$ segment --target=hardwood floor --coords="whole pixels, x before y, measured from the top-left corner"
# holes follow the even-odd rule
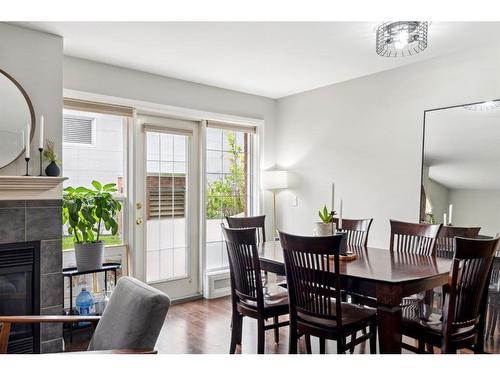
[[[229,350],[230,338],[230,331],[231,309],[229,296],[212,300],[201,299],[171,306],[157,343],[157,349],[159,353],[178,354],[227,354]],[[237,349],[237,352],[248,353],[257,353],[257,329],[255,320],[245,317],[243,325],[242,347]],[[284,354],[288,352],[288,327],[280,328],[280,344],[275,345],[272,330],[266,333],[266,353]],[[73,343],[66,345],[66,351],[85,350],[90,338],[90,332],[81,332],[74,335]],[[500,338],[497,333],[492,339],[488,339],[486,343],[486,350],[491,353],[500,353]],[[362,353],[369,352],[368,345],[362,344],[356,347],[355,353]],[[327,341],[327,353],[336,353],[335,342]],[[312,338],[312,347],[313,353],[319,353],[319,344],[317,339]],[[300,339],[299,348],[299,353],[305,353],[304,341]]]

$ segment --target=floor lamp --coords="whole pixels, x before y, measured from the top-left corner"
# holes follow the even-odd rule
[[[276,237],[277,233],[276,204],[276,191],[280,189],[284,189],[288,188],[288,175],[287,171],[277,170],[270,171],[265,171],[261,172],[261,185],[262,189],[272,191],[273,197],[273,241]]]

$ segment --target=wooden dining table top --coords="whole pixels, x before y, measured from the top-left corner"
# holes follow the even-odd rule
[[[452,264],[452,260],[433,256],[409,254],[404,253],[392,252],[386,249],[360,246],[352,246],[348,245],[347,250],[356,254],[356,259],[343,261],[340,262],[340,270],[341,274],[350,278],[356,278],[374,281],[381,283],[403,283],[448,274]],[[284,265],[283,250],[279,241],[269,241],[260,245],[258,249],[260,262],[267,265],[266,269],[270,269],[274,267],[275,272],[284,274]]]

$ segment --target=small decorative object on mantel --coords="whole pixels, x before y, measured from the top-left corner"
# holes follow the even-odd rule
[[[30,140],[31,128],[31,124],[27,122],[27,129],[25,134],[23,131],[23,136],[25,136],[25,139],[23,140],[25,148],[25,153],[26,171],[25,176],[29,176],[29,170],[30,150]]]
[[[47,176],[52,177],[58,177],[60,174],[60,169],[58,165],[59,161],[57,157],[57,155],[54,150],[54,143],[51,141],[47,139],[46,144],[47,144],[46,148],[43,152],[44,159],[50,162],[48,166],[46,167],[45,172]]]
[[[63,225],[68,223],[68,233],[73,236],[77,268],[79,272],[100,269],[103,263],[104,247],[104,243],[101,239],[102,230],[110,231],[113,236],[118,232],[117,214],[121,209],[121,203],[113,198],[113,193],[117,191],[116,184],[112,183],[103,185],[96,181],[92,181],[93,190],[82,186],[76,188],[70,187],[64,188],[63,203]]]
[[[322,222],[316,222],[315,235],[318,236],[330,236],[336,233],[336,225],[333,221],[333,215],[330,213],[325,205],[323,209],[318,211],[318,214]]]

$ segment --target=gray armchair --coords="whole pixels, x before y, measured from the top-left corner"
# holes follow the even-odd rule
[[[105,310],[101,317],[95,316],[0,316],[0,322],[2,326],[0,333],[0,353],[6,353],[11,324],[19,323],[35,323],[76,322],[87,321],[96,324],[95,331],[88,348],[89,351],[104,351],[114,353],[152,353],[170,305],[170,299],[166,294],[131,277],[122,277],[118,282]]]

